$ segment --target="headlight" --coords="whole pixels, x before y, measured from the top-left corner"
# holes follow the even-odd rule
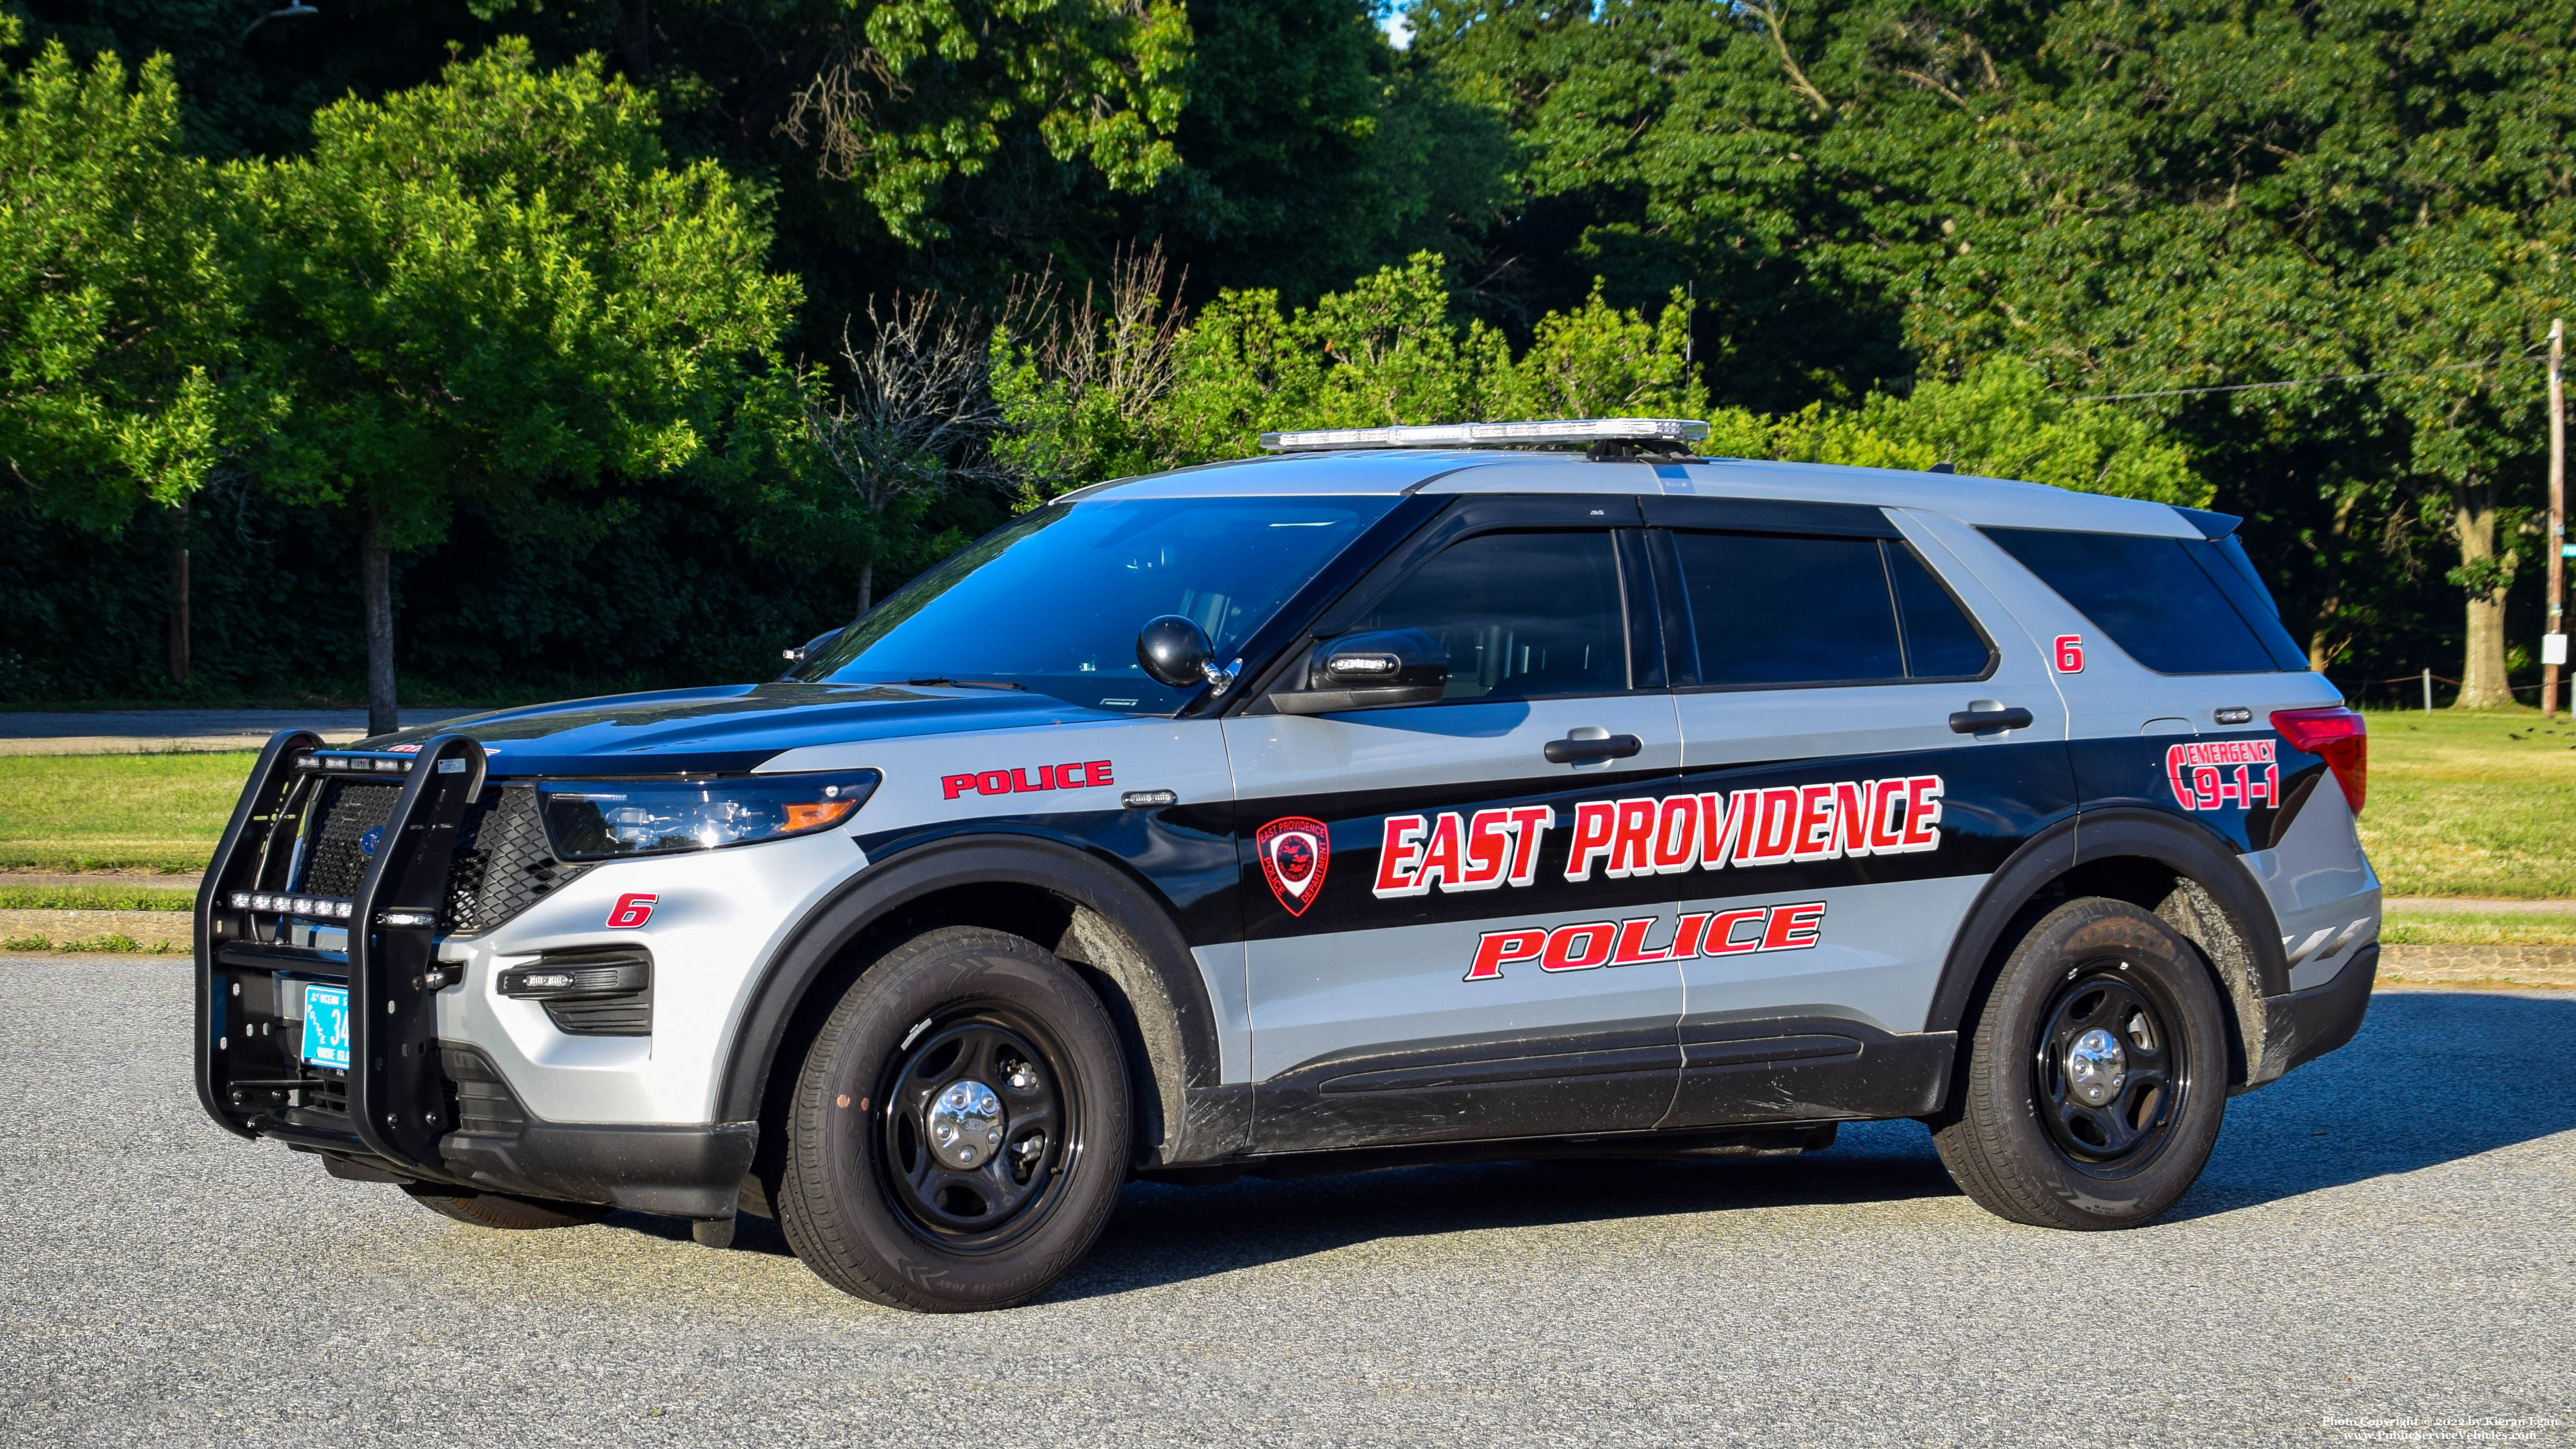
[[[550,781],[539,785],[541,812],[556,856],[568,862],[710,849],[812,833],[841,824],[853,816],[881,780],[876,771],[722,778],[696,781]]]

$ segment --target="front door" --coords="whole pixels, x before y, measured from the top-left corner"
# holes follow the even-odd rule
[[[1579,805],[1668,780],[1679,762],[1679,739],[1633,499],[1468,500],[1319,624],[1319,633],[1416,628],[1442,644],[1451,678],[1440,702],[1306,718],[1251,709],[1225,724],[1239,790],[1257,1151],[1649,1128],[1668,1112],[1677,1075],[1681,977],[1639,940],[1662,888],[1654,882],[1567,878]]]

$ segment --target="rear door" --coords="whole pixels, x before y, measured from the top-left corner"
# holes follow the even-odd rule
[[[1673,965],[1630,941],[1655,914],[1660,883],[1566,880],[1569,829],[1580,801],[1669,781],[1679,762],[1679,736],[1635,499],[1482,497],[1463,500],[1316,624],[1319,639],[1357,630],[1420,628],[1444,647],[1451,681],[1441,702],[1309,718],[1273,712],[1260,700],[1224,726],[1238,786],[1258,1151],[1278,1152],[1373,1144],[1651,1128],[1669,1109],[1677,1076],[1681,981]],[[1563,764],[1549,759],[1550,743],[1580,740],[1579,752],[1616,754]]]
[[[1678,872],[1685,932],[1682,1089],[1667,1125],[1920,1112],[1950,1044],[1920,1034],[1952,939],[1984,881],[2035,830],[2074,811],[2064,708],[2037,644],[1932,535],[1873,507],[1668,497],[1644,501],[1666,583],[1682,744],[1682,774],[1658,818],[1680,819],[1672,799],[1697,802],[1697,840],[1682,852],[1679,825],[1657,848]]]

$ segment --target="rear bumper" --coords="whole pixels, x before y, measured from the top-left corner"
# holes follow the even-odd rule
[[[2381,948],[2375,943],[2361,948],[2331,981],[2308,989],[2260,999],[2263,1015],[2263,1051],[2250,1074],[2249,1086],[2259,1086],[2274,1080],[2293,1068],[2343,1046],[2355,1036],[2367,1013]]]

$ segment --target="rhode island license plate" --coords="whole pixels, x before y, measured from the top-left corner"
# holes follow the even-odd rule
[[[350,1064],[349,1022],[348,1018],[349,996],[347,987],[307,984],[304,993],[305,1008],[301,1053],[304,1061],[320,1066],[345,1070]]]

